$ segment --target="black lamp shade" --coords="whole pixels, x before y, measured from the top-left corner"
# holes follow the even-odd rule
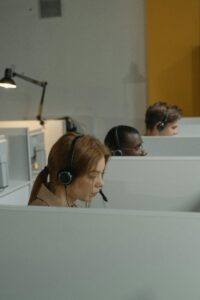
[[[4,76],[0,81],[0,87],[9,88],[16,88],[16,84],[14,80],[12,79],[13,73],[12,75],[12,70],[8,68],[5,70],[5,74]]]
[[[15,77],[15,76],[20,78],[31,83],[39,86],[42,87],[42,93],[38,111],[38,115],[36,117],[40,122],[41,125],[44,125],[44,121],[42,118],[42,114],[44,98],[46,89],[47,83],[46,81],[40,81],[24,75],[14,72],[13,71],[11,68],[6,68],[4,77],[0,80],[0,87],[8,88],[15,88],[17,87],[16,84],[12,78]]]

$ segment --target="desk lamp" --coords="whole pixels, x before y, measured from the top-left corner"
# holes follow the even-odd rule
[[[40,102],[37,116],[36,117],[37,120],[39,120],[41,125],[44,125],[44,121],[42,118],[42,114],[44,99],[46,88],[47,82],[45,81],[39,81],[32,78],[26,76],[22,74],[17,73],[10,68],[6,68],[4,77],[0,80],[0,87],[9,88],[15,88],[17,87],[15,82],[12,78],[16,76],[24,80],[34,84],[42,87],[42,93]]]

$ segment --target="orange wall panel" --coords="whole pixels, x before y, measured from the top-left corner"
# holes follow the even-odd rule
[[[200,0],[147,0],[147,58],[148,80],[148,103],[151,104],[158,100],[162,100],[170,104],[174,103],[182,107],[185,116],[200,116]]]

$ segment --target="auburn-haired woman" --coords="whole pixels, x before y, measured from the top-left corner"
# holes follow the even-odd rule
[[[58,140],[53,146],[49,154],[47,166],[40,172],[35,181],[32,190],[29,201],[29,205],[57,206],[72,207],[76,207],[76,200],[88,202],[99,192],[102,193],[101,189],[102,189],[104,183],[103,178],[105,167],[110,155],[108,148],[104,145],[95,137],[88,135],[79,135],[74,132],[69,132],[58,139]]]

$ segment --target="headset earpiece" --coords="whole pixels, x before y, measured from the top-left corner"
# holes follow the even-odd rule
[[[161,131],[165,128],[166,124],[162,123],[164,122],[159,122],[157,125],[158,132],[159,131]]]
[[[162,131],[166,126],[168,121],[168,111],[167,109],[164,113],[163,118],[160,122],[158,122],[157,126],[156,126],[158,130],[158,131]]]
[[[111,155],[114,156],[122,156],[123,154],[121,150],[120,149],[116,149],[118,150],[111,151]]]
[[[64,169],[58,172],[58,178],[61,184],[65,185],[65,186],[70,184],[73,180],[74,179],[73,168],[73,162],[75,146],[78,139],[82,137],[82,135],[78,135],[73,139],[69,152],[69,158],[68,156],[69,163],[68,167],[65,168],[67,169]]]
[[[73,177],[72,173],[70,171],[62,170],[64,171],[60,171],[58,174],[58,178],[61,184],[65,185],[69,185],[72,181]]]

